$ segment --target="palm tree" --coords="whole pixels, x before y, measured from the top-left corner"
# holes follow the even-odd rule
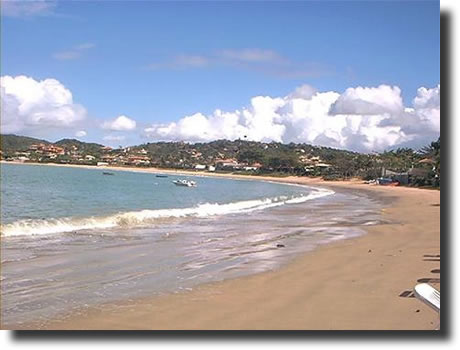
[[[420,154],[426,159],[428,159],[432,161],[433,166],[432,170],[434,173],[438,183],[439,181],[440,183],[441,171],[441,153],[440,136],[437,141],[431,142],[432,143],[428,146],[423,147],[420,151]]]

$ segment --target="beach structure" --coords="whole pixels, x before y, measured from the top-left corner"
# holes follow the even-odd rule
[[[263,166],[259,163],[255,163],[249,166],[244,166],[244,168],[242,168],[246,171],[257,171]]]
[[[150,163],[150,159],[148,156],[134,155],[129,155],[128,158],[128,164],[131,165],[149,165]]]
[[[66,154],[64,148],[57,146],[53,145],[49,145],[41,143],[39,144],[34,144],[30,146],[29,146],[28,150],[31,151],[42,154],[50,154],[62,155]]]
[[[228,170],[236,170],[241,168],[242,166],[242,165],[238,163],[236,159],[223,159],[225,160],[220,160],[216,162],[216,167],[217,169]]]
[[[400,172],[389,170],[391,169],[382,168],[382,178],[390,178],[395,181],[398,181],[400,184],[405,185],[412,183],[417,177],[427,177],[428,173],[429,173],[430,169],[424,168],[413,168],[413,167],[408,170],[404,172]]]
[[[331,167],[331,165],[326,163],[318,163],[314,165],[316,166],[315,167],[322,169],[326,169],[330,167]]]

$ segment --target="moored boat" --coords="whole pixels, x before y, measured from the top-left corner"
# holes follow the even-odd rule
[[[196,187],[197,185],[195,181],[188,180],[182,179],[183,180],[179,180],[171,181],[177,186],[192,187]]]

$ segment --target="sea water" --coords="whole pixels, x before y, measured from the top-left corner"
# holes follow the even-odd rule
[[[258,181],[172,174],[162,178],[150,173],[110,170],[114,175],[103,175],[103,169],[10,164],[1,164],[1,260],[2,324],[7,327],[32,322],[42,323],[91,306],[157,294],[179,292],[203,283],[241,276],[277,268],[300,253],[310,250],[321,244],[362,234],[361,226],[380,222],[380,202],[363,194],[335,192],[329,189]],[[191,179],[197,182],[197,187],[180,187],[171,182],[178,179]]]

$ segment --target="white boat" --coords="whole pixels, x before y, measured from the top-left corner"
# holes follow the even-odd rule
[[[196,187],[197,185],[195,181],[188,180],[182,179],[184,180],[177,180],[173,181],[174,184],[178,186],[191,187]]]

